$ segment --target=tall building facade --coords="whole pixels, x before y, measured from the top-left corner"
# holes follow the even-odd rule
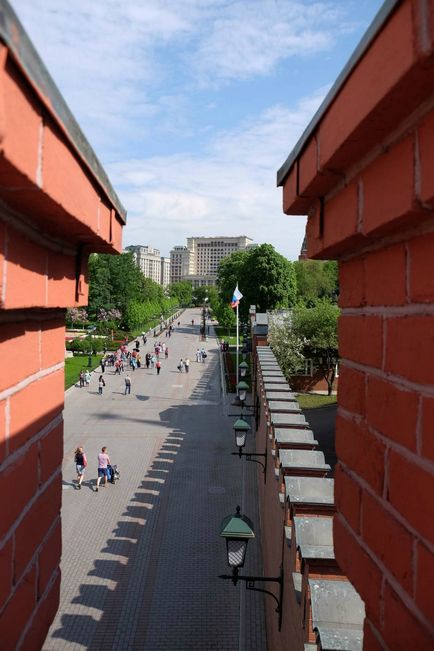
[[[187,238],[187,246],[175,246],[170,253],[170,275],[171,283],[182,281],[190,281],[194,287],[216,284],[218,266],[221,260],[236,251],[246,249],[254,245],[251,239],[243,235],[235,237],[220,236],[216,237],[193,237]]]
[[[159,250],[149,246],[137,245],[132,245],[125,248],[124,252],[132,253],[135,263],[146,278],[149,278],[155,282],[165,287],[169,284],[170,278],[170,259],[161,255]]]

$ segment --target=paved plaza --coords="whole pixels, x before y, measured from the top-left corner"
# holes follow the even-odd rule
[[[226,415],[235,412],[221,390],[219,353],[212,330],[205,346],[208,356],[204,364],[195,362],[195,350],[203,345],[199,337],[200,310],[188,310],[180,317],[181,325],[170,338],[159,337],[169,345],[169,359],[163,359],[160,376],[152,369],[142,368],[130,373],[132,380],[131,395],[124,395],[124,375],[115,376],[110,368],[105,373],[106,386],[102,396],[98,396],[97,373],[93,374],[90,387],[68,391],[65,406],[65,425],[62,526],[63,538],[61,603],[43,648],[47,651],[89,649],[95,651],[221,649],[266,649],[262,595],[218,578],[219,574],[227,572],[225,543],[219,535],[219,526],[223,517],[233,512],[238,503],[252,520],[259,535],[256,493],[256,465],[230,454],[234,451],[232,423],[235,419]],[[105,444],[112,462],[119,465],[121,479],[115,484],[94,492],[97,467],[96,456]],[[89,463],[82,491],[75,490],[74,449],[83,444]],[[245,573],[262,573],[259,536],[249,543]],[[190,357],[190,373],[179,373],[176,366],[181,358]],[[142,359],[156,340],[149,338],[147,346],[141,346]]]

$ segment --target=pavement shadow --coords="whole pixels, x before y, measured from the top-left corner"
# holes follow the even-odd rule
[[[88,651],[107,649],[161,649],[177,651],[184,649],[238,649],[240,641],[240,592],[217,578],[226,568],[225,547],[218,534],[220,522],[239,503],[243,479],[238,459],[232,456],[233,440],[231,425],[218,401],[217,364],[209,362],[192,393],[190,403],[172,405],[159,412],[163,441],[159,451],[131,494],[119,518],[99,552],[104,558],[96,558],[87,576],[107,581],[107,585],[91,584],[85,578],[72,602],[94,610],[94,614],[60,614],[60,625],[50,634],[51,644],[57,639],[84,646]],[[265,649],[263,599],[261,593],[253,593],[243,601],[247,614],[242,638],[248,640],[253,627],[257,639],[254,645],[246,648]],[[250,473],[245,491],[247,512],[254,520],[257,501],[255,473]],[[259,545],[253,546],[246,564],[246,572],[261,572]],[[212,399],[211,406],[192,402]],[[100,518],[96,526],[103,526]]]

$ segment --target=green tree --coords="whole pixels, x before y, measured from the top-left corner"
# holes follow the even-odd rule
[[[173,297],[177,297],[179,302],[183,306],[190,306],[192,302],[192,297],[193,291],[191,283],[187,281],[180,281],[169,286],[168,291],[169,295]]]
[[[246,251],[236,252],[221,261],[218,271],[218,285],[222,302],[229,304],[237,282],[240,290],[243,295],[243,299],[240,304],[241,317],[246,318],[251,304],[255,304],[258,312],[293,306],[296,301],[296,279],[293,264],[275,250],[271,244],[262,244]]]
[[[292,316],[288,315],[283,318],[270,318],[268,340],[283,372],[287,378],[291,375],[295,374],[303,363],[304,359],[304,340],[294,330],[292,326]]]
[[[339,291],[338,282],[338,266],[336,261],[302,260],[293,263],[297,281],[297,301],[309,307],[313,307],[318,300],[326,298],[332,302],[336,302]]]
[[[293,310],[292,319],[292,329],[295,336],[299,339],[304,341],[304,355],[313,359],[314,367],[318,369],[327,383],[329,396],[331,394],[333,382],[335,378],[336,366],[338,359],[338,345],[337,324],[340,311],[338,307],[326,300],[321,300],[314,307],[310,308],[303,306],[299,306]]]
[[[228,305],[221,303],[218,307],[215,313],[215,317],[218,319],[219,325],[226,329],[227,329],[227,335],[229,338],[231,329],[236,325],[236,320],[235,311]]]

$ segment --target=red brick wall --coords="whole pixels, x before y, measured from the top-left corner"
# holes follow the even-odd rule
[[[434,576],[434,335],[434,104],[432,93],[434,78],[434,6],[427,0],[404,0],[393,12],[338,93],[290,171],[284,186],[284,210],[291,214],[308,213],[308,256],[340,259],[341,315],[339,330],[341,364],[338,395],[336,492],[335,545],[337,559],[366,603],[366,615],[364,649],[434,649],[434,613],[432,591]],[[318,155],[312,157],[310,149],[315,148]],[[299,169],[299,187],[294,183]]]
[[[0,648],[40,650],[58,606],[60,582],[61,530],[60,516],[62,481],[64,377],[65,307],[87,303],[87,259],[91,250],[114,252],[120,249],[122,220],[100,183],[74,146],[65,127],[52,112],[50,100],[34,83],[13,53],[0,44],[0,200],[0,357],[2,368],[0,385]],[[14,33],[19,43],[20,27],[16,24]]]

